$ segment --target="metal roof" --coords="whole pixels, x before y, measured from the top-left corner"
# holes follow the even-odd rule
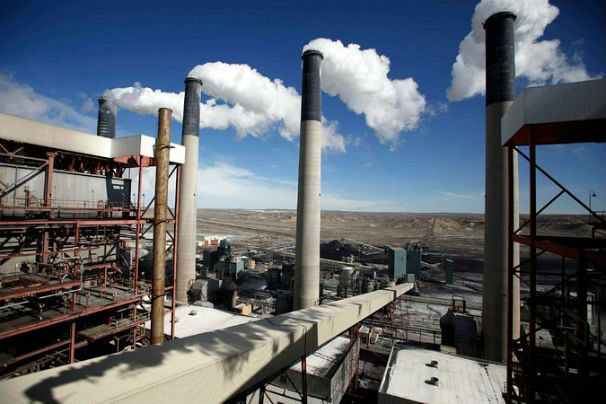
[[[477,360],[446,353],[412,347],[395,345],[392,351],[379,391],[378,403],[408,402],[423,403],[505,403],[502,393],[506,379],[506,367],[502,364]],[[435,383],[431,383],[434,377]]]
[[[66,151],[104,158],[110,158],[130,156],[141,156],[154,157],[155,136],[137,135],[114,138],[108,138],[44,123],[0,112],[0,139],[41,146]],[[170,156],[170,162],[178,164],[183,164],[185,160],[185,146],[171,143]]]
[[[580,82],[526,88],[514,101],[501,120],[502,145],[528,145],[530,132],[534,131],[536,144],[553,144],[595,142],[606,142],[606,80],[602,79]]]

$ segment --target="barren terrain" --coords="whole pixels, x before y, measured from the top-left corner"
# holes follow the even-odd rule
[[[433,213],[427,214],[405,213],[381,213],[322,211],[322,241],[346,238],[378,246],[390,245],[395,246],[402,246],[409,242],[421,241],[435,251],[451,255],[482,256],[483,250],[484,216],[480,214]],[[228,234],[255,244],[265,245],[294,240],[296,221],[296,210],[238,210],[200,209],[198,217],[198,233],[202,235],[221,234]],[[586,223],[588,217],[579,215],[546,215],[538,217],[539,234],[578,236],[590,236],[591,228]],[[527,219],[522,216],[521,221]]]

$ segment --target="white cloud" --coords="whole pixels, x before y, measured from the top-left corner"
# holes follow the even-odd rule
[[[589,155],[589,150],[587,147],[583,146],[578,146],[572,149],[572,154],[579,159],[583,160],[584,159]]]
[[[344,46],[342,42],[323,38],[318,38],[305,45],[304,49],[315,49],[321,51],[324,55],[324,60],[321,65],[322,89],[331,96],[337,96],[354,112],[365,116],[366,124],[373,129],[381,142],[394,145],[398,143],[398,137],[401,132],[416,129],[426,105],[425,98],[418,90],[418,86],[413,78],[391,80],[388,76],[390,69],[390,61],[387,56],[378,54],[375,49],[361,49],[360,45],[354,44]]]
[[[436,193],[443,196],[450,198],[465,199],[476,199],[481,197],[482,195],[481,194],[463,193],[453,192],[447,191],[443,191],[438,190]]]
[[[76,129],[90,132],[96,130],[96,120],[79,112],[71,106],[65,103],[45,96],[38,93],[30,86],[17,82],[12,76],[4,74],[0,74],[0,111],[57,125],[68,126]]]
[[[459,45],[459,51],[452,69],[452,83],[447,92],[449,101],[457,101],[477,95],[483,95],[485,91],[485,32],[481,24],[491,15],[500,11],[510,11],[516,14],[515,30],[516,76],[526,78],[530,85],[540,85],[548,83],[570,82],[587,80],[592,78],[587,72],[583,63],[578,57],[568,58],[560,48],[560,40],[539,40],[544,34],[545,29],[557,16],[559,12],[558,8],[549,4],[548,0],[483,0],[476,6],[472,20],[472,30]]]
[[[201,165],[198,170],[197,203],[198,207],[211,208],[289,209],[296,209],[297,185],[296,180],[286,180],[261,176],[246,168],[223,162]],[[389,201],[348,198],[338,194],[322,193],[322,210],[375,211],[396,210],[397,206]],[[143,180],[142,189],[148,204],[154,192],[155,171],[153,167],[145,169]],[[174,206],[174,184],[172,181],[169,185],[169,205]],[[137,190],[138,173],[136,169],[133,173],[132,189]]]
[[[297,181],[283,180],[260,176],[248,169],[222,162],[211,165],[204,165],[199,168],[198,177],[198,207],[225,208],[280,209],[296,209]],[[394,207],[392,203],[382,200],[355,199],[329,193],[322,193],[322,200],[321,205],[323,210],[386,210]],[[212,186],[208,182],[212,177]]]

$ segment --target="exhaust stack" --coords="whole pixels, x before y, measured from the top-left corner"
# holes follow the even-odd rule
[[[314,50],[307,50],[302,54],[303,66],[302,99],[299,168],[296,235],[296,259],[294,289],[294,310],[302,309],[319,304],[320,278],[320,222],[321,208],[320,204],[321,192],[321,148],[322,144],[321,129],[321,100],[320,67],[323,56],[321,52]]]
[[[515,82],[514,24],[516,17],[513,13],[504,11],[492,15],[483,23],[486,34],[486,148],[485,221],[482,326],[485,358],[496,361],[506,360],[507,344],[507,324],[508,244],[508,170],[513,170],[514,185],[513,208],[514,228],[518,227],[519,208],[518,203],[518,160],[515,152],[512,167],[508,167],[507,154],[501,143],[501,119],[514,100]],[[519,337],[519,279],[513,286],[513,337]],[[514,244],[513,266],[519,264],[519,247]]]
[[[188,77],[185,81],[185,93],[182,132],[182,145],[186,147],[185,160],[181,173],[179,195],[179,219],[177,262],[176,297],[177,301],[187,303],[188,299],[187,293],[196,276],[195,267],[197,210],[196,209],[196,197],[197,181],[200,109],[200,102],[202,81],[196,78]]]
[[[98,111],[98,116],[97,135],[102,137],[115,138],[116,134],[116,107],[107,97],[103,96],[98,99],[99,108]]]

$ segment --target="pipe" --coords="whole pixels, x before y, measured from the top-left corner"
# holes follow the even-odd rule
[[[307,50],[302,54],[303,64],[301,123],[297,212],[296,237],[296,256],[294,288],[294,310],[304,309],[319,304],[320,276],[320,250],[321,180],[321,99],[320,66],[323,56],[321,52],[314,50]]]
[[[155,148],[156,172],[154,218],[154,237],[153,252],[152,287],[151,334],[151,344],[160,346],[164,341],[164,309],[165,287],[166,245],[167,210],[170,142],[171,109],[159,108],[158,136]]]
[[[100,136],[110,138],[116,138],[116,105],[112,102],[107,98],[107,97],[103,96],[98,99],[99,108],[98,112],[98,116],[97,135]]]
[[[174,216],[175,220],[174,227],[173,253],[172,272],[171,302],[171,340],[175,340],[176,305],[176,296],[177,290],[176,286],[177,272],[178,230],[179,226],[179,195],[180,189],[181,167],[177,166],[176,171],[176,192]]]
[[[519,224],[517,154],[509,167],[506,149],[501,146],[501,118],[513,102],[515,90],[514,24],[516,16],[510,12],[499,12],[489,17],[484,24],[486,35],[486,146],[485,221],[482,324],[485,358],[495,361],[505,361],[507,349],[508,283],[508,258],[509,198],[508,175],[511,168],[513,177],[513,226],[516,230]],[[512,299],[513,337],[519,337],[519,279],[513,285]],[[519,263],[519,247],[515,244],[512,259],[514,267]]]
[[[196,239],[196,229],[197,219],[196,200],[198,157],[200,110],[200,100],[202,81],[196,78],[188,77],[185,81],[185,90],[182,132],[182,143],[185,147],[185,161],[181,173],[179,195],[179,211],[181,216],[187,219],[179,221],[178,230],[177,277],[176,283],[177,289],[176,295],[177,301],[186,303],[188,299],[188,291],[196,276],[195,267]]]

